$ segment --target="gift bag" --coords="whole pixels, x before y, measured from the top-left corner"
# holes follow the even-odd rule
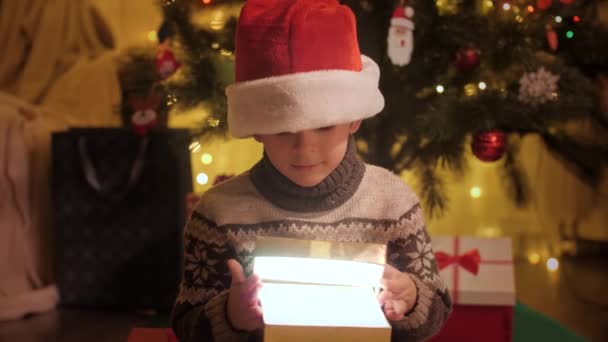
[[[54,134],[52,140],[52,194],[56,240],[56,276],[62,305],[71,306],[136,309],[170,309],[176,295],[181,274],[182,228],[185,223],[186,195],[192,189],[188,132],[184,130],[164,130],[152,132],[144,137],[137,137],[130,129],[110,128],[76,129]]]

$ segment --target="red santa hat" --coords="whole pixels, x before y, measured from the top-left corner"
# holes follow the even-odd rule
[[[411,30],[414,30],[414,24],[412,20],[411,20],[414,14],[413,8],[409,6],[404,7],[398,6],[394,11],[391,20],[391,25],[404,27]]]
[[[312,129],[350,122],[374,116],[384,108],[384,99],[378,88],[380,70],[373,60],[360,54],[357,38],[355,16],[349,8],[339,4],[337,0],[248,0],[242,8],[236,32],[236,60],[235,83],[226,88],[228,103],[228,123],[231,134],[239,138],[249,137],[255,134],[271,134]]]

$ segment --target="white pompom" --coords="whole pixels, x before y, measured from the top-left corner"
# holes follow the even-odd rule
[[[415,12],[413,8],[409,6],[406,6],[405,9],[405,13],[408,18],[412,18],[414,16]]]

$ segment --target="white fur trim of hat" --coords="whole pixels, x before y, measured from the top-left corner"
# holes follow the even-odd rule
[[[238,138],[246,138],[255,135],[275,134],[286,132],[295,132],[357,121],[371,117],[381,112],[384,107],[384,98],[378,88],[380,73],[378,65],[369,57],[362,55],[362,71],[334,70],[326,70],[306,72],[264,78],[232,84],[225,89],[228,100],[228,125],[231,135]]]

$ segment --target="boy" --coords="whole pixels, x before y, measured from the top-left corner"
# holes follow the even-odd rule
[[[261,283],[259,277],[251,272],[255,237],[259,235],[322,240],[387,243],[387,265],[382,279],[383,289],[378,300],[393,328],[392,341],[412,341],[425,339],[437,332],[449,314],[451,305],[445,284],[440,280],[419,204],[413,192],[389,171],[363,163],[357,159],[352,135],[358,130],[362,119],[375,115],[383,109],[384,100],[378,89],[379,68],[372,60],[360,54],[356,34],[355,17],[348,7],[339,5],[336,0],[248,0],[242,10],[236,34],[236,83],[227,88],[229,127],[232,134],[240,138],[252,136],[264,145],[264,157],[251,170],[210,190],[204,194],[185,229],[185,272],[172,316],[174,330],[181,341],[259,341],[263,310],[259,305],[257,294]]]

